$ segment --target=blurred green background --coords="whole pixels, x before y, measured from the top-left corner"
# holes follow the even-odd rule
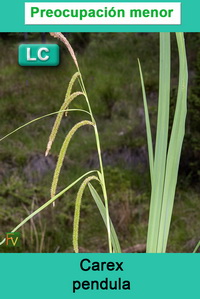
[[[122,249],[126,252],[144,252],[147,233],[150,196],[150,184],[144,114],[137,58],[141,61],[150,111],[151,122],[154,140],[156,124],[159,70],[159,34],[155,33],[65,33],[76,53],[94,114],[99,129],[109,198],[110,215],[117,231]],[[1,239],[29,214],[49,199],[51,182],[59,151],[68,130],[77,122],[86,117],[80,113],[72,112],[63,121],[56,140],[48,158],[43,157],[55,117],[50,117],[35,123],[14,134],[0,143],[0,233]],[[19,67],[18,62],[18,46],[22,43],[58,42],[46,33],[0,33],[0,138],[21,125],[39,116],[59,110],[64,99],[69,80],[76,70],[71,58],[66,49],[61,43],[61,62],[59,67]],[[200,186],[199,182],[200,174],[200,63],[200,33],[188,33],[185,35],[189,68],[188,111],[186,133],[181,160],[178,183],[167,252],[192,252],[200,236]],[[0,247],[0,252],[72,252],[72,235],[74,203],[79,184],[57,200],[56,208],[48,207],[21,228],[22,244],[20,248]],[[98,167],[98,160],[94,135],[92,129],[86,127],[80,129],[72,139],[65,160],[58,189],[61,190],[85,172]],[[79,245],[82,252],[108,252],[106,230],[94,202],[87,189],[82,202]],[[175,35],[172,35],[171,124],[173,119],[174,105],[176,100],[178,76],[178,56]],[[84,100],[80,97],[72,103],[71,108],[84,108]],[[78,90],[78,83],[74,89]]]

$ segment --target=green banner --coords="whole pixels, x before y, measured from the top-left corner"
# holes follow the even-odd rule
[[[1,296],[5,298],[21,298],[19,299],[45,298],[52,299],[57,298],[61,299],[68,298],[100,298],[104,297],[144,299],[149,298],[159,299],[196,298],[199,292],[199,268],[198,266],[200,255],[190,254],[83,254],[14,254],[0,254],[1,269],[4,274],[1,277]]]
[[[0,32],[45,32],[49,31],[78,32],[170,32],[196,32],[200,31],[199,18],[199,10],[200,4],[198,0],[166,1],[127,1],[86,1],[50,1],[48,0],[38,1],[11,0],[1,3],[0,20]],[[72,5],[77,3],[81,10],[71,9]],[[27,7],[33,2],[33,7],[29,10]],[[39,19],[36,21],[36,14]],[[155,21],[151,18],[158,19]],[[43,4],[48,2],[50,4]],[[28,16],[30,13],[30,19]]]

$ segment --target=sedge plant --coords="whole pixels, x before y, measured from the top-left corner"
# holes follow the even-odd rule
[[[139,66],[142,88],[144,106],[148,148],[150,169],[151,185],[151,195],[147,242],[147,253],[162,253],[166,252],[168,238],[173,208],[180,160],[181,151],[185,132],[185,124],[187,108],[187,98],[188,76],[187,60],[184,37],[183,33],[176,33],[176,39],[178,48],[179,64],[179,79],[176,106],[171,133],[169,137],[170,97],[171,64],[170,33],[160,33],[160,59],[159,82],[159,90],[158,109],[155,151],[153,149],[153,145],[150,124],[144,81],[140,63]]]
[[[0,139],[1,141],[17,131],[34,122],[46,117],[57,115],[49,139],[45,155],[49,154],[63,118],[67,113],[78,111],[84,114],[89,115],[90,119],[85,119],[77,123],[67,134],[60,151],[51,186],[51,199],[27,217],[11,231],[14,232],[20,228],[37,214],[50,205],[55,203],[56,199],[64,194],[77,183],[81,182],[77,195],[75,203],[74,223],[73,228],[73,243],[74,251],[78,252],[79,223],[82,198],[86,187],[88,187],[101,215],[107,229],[109,252],[121,252],[119,241],[113,225],[109,216],[108,202],[101,151],[99,135],[97,125],[93,114],[77,59],[73,50],[67,39],[60,33],[51,33],[52,36],[60,40],[67,48],[75,64],[76,70],[69,83],[64,101],[59,110],[31,121],[22,126]],[[179,66],[179,79],[176,106],[171,133],[169,137],[170,97],[171,61],[171,55],[170,42],[171,38],[170,33],[160,33],[160,59],[159,82],[159,91],[157,125],[156,135],[155,150],[154,151],[153,144],[144,79],[139,59],[138,62],[142,89],[146,128],[149,159],[151,186],[151,194],[149,220],[147,238],[147,253],[162,253],[166,251],[172,215],[182,146],[185,130],[185,123],[187,108],[187,95],[188,77],[187,60],[184,37],[183,33],[176,33],[176,39],[178,48]],[[81,176],[61,191],[57,193],[57,189],[62,168],[67,150],[73,136],[82,126],[89,126],[93,128],[95,137],[99,161],[99,169],[89,171]],[[80,96],[84,99],[87,105],[87,109],[70,109],[68,106]],[[92,184],[93,181],[97,181],[100,185],[102,190],[103,201]],[[80,90],[72,92],[74,85],[77,81],[79,82]],[[195,253],[200,245],[199,242],[194,251]],[[0,245],[6,240],[4,238]]]
[[[83,113],[89,115],[90,119],[85,119],[74,125],[72,129],[68,132],[64,141],[61,147],[56,166],[51,187],[51,199],[49,200],[39,208],[27,217],[18,225],[10,232],[15,232],[27,222],[32,219],[35,215],[39,213],[45,208],[51,204],[55,205],[55,200],[57,199],[80,181],[83,180],[78,191],[75,203],[74,221],[73,230],[73,245],[75,253],[79,251],[78,246],[79,227],[81,204],[82,199],[85,188],[88,186],[92,196],[99,210],[107,229],[109,253],[115,252],[118,253],[121,251],[116,232],[109,216],[108,199],[101,153],[100,140],[97,125],[93,114],[84,83],[75,54],[70,44],[63,34],[59,33],[49,33],[54,37],[62,41],[68,50],[73,60],[77,70],[70,80],[64,101],[59,111],[48,114],[31,121],[21,126],[12,132],[0,139],[1,141],[17,131],[34,122],[46,117],[57,114],[49,139],[45,155],[46,156],[48,155],[58,132],[61,122],[64,116],[67,116],[67,113],[74,111],[78,111]],[[66,153],[72,138],[78,129],[84,126],[89,126],[93,128],[95,137],[99,161],[99,170],[92,170],[84,174],[59,193],[57,193],[57,189],[60,175]],[[81,109],[69,109],[69,104],[81,95],[83,97],[87,105],[87,110]],[[103,202],[96,190],[91,183],[94,180],[100,184],[102,190]],[[81,91],[72,92],[74,85],[78,80]],[[0,244],[0,245],[4,243],[5,239]]]

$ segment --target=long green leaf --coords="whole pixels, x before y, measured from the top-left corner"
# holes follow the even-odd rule
[[[100,197],[95,189],[90,182],[88,185],[92,196],[99,210],[105,224],[107,229],[107,221],[106,210],[104,205]],[[121,253],[121,250],[117,235],[111,220],[110,220],[111,238],[111,242],[113,247],[113,251],[116,253]]]
[[[39,208],[35,211],[32,213],[27,217],[10,232],[14,232],[16,231],[21,227],[27,222],[44,209],[51,204],[57,199],[71,188],[78,182],[83,178],[88,175],[92,173],[96,172],[96,170],[94,170],[86,173],[80,177],[72,183],[67,187],[57,194],[52,198],[49,200]],[[0,246],[1,245],[5,242],[5,238],[0,242]]]
[[[199,241],[194,250],[193,253],[196,253],[200,247],[200,241]]]
[[[166,168],[165,183],[164,188],[162,208],[160,226],[158,242],[157,252],[165,252],[168,238],[171,219],[173,207],[179,167],[182,145],[185,132],[185,124],[187,109],[187,95],[188,77],[187,60],[185,47],[185,43],[183,33],[176,33],[177,43],[178,44],[179,60],[180,65],[179,68],[179,80],[177,100],[171,135],[169,145]]]
[[[148,149],[149,159],[150,171],[151,181],[151,185],[153,182],[153,159],[154,161],[153,154],[153,146],[152,139],[151,128],[150,124],[148,108],[146,94],[144,82],[143,75],[140,62],[138,58],[138,62],[139,68],[140,76],[142,88],[143,100],[145,116],[145,120],[147,136]]]
[[[90,115],[91,114],[87,111],[82,109],[67,109],[63,110],[59,110],[55,112],[50,113],[39,117],[28,122],[20,126],[6,135],[1,138],[0,137],[0,142],[7,138],[11,135],[15,133],[25,127],[37,121],[42,120],[42,119],[56,114],[72,111],[82,112],[86,113]]]
[[[160,217],[161,217],[162,200],[164,183],[166,162],[168,135],[169,113],[170,87],[170,33],[160,33],[160,56],[159,89],[158,114],[155,154],[153,173],[152,187],[150,209],[149,223],[148,227],[147,246],[147,252],[150,253],[156,252],[158,238]]]

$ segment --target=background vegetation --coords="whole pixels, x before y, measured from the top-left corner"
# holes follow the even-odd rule
[[[151,116],[151,120],[155,136],[156,110],[158,93],[159,47],[159,35],[155,33],[71,33],[67,36],[76,52],[100,133],[110,206],[110,213],[124,251],[143,251],[146,240],[150,197],[150,186],[143,105],[137,60],[139,56],[142,65]],[[48,158],[44,157],[47,142],[55,117],[44,119],[27,127],[0,143],[0,233],[1,239],[28,214],[49,199],[51,182],[58,153],[64,137],[73,124],[82,119],[81,114],[72,112],[64,119],[56,141]],[[40,43],[45,38],[44,34],[0,34],[1,57],[0,62],[0,138],[19,126],[39,116],[58,110],[63,101],[68,83],[75,69],[69,55],[61,44],[61,62],[59,67],[38,68],[20,67],[17,62],[18,46],[21,42]],[[200,166],[200,33],[186,33],[186,41],[189,69],[189,84],[187,124],[174,210],[169,239],[168,252],[192,252],[200,236],[200,189],[199,184]],[[10,251],[27,252],[72,252],[72,236],[74,201],[78,185],[57,201],[55,208],[49,207],[22,228],[22,247],[17,249],[0,247],[0,252]],[[59,185],[60,190],[86,171],[99,166],[93,133],[90,129],[85,127],[78,132],[70,145]],[[107,252],[107,237],[105,228],[89,193],[85,192],[81,213],[80,244],[82,251]],[[171,113],[173,116],[178,72],[178,58],[175,38],[172,44],[172,98]],[[72,104],[76,108],[85,108],[81,97]],[[46,34],[46,42],[57,42]]]

